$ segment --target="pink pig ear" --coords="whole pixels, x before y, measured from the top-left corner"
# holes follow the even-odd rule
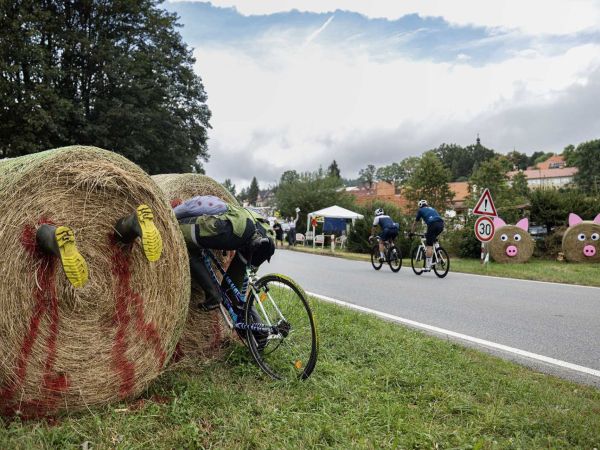
[[[600,225],[600,214],[599,214],[594,218],[593,222]]]
[[[506,224],[504,220],[503,221],[500,217],[496,217],[493,219],[493,223],[495,228],[499,228],[505,226]]]
[[[516,223],[516,226],[522,229],[527,232],[528,232],[528,218],[524,218],[520,220],[520,221]]]
[[[569,226],[574,226],[582,222],[583,220],[577,214],[571,213],[570,213],[568,218]]]

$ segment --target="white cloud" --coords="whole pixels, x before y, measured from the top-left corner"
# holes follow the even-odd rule
[[[546,108],[574,85],[585,85],[589,77],[600,65],[600,46],[590,44],[572,48],[564,54],[547,56],[534,52],[521,52],[510,59],[480,67],[474,67],[459,60],[455,63],[440,63],[399,58],[387,61],[374,61],[360,51],[348,53],[315,44],[290,46],[279,35],[270,35],[261,43],[267,51],[255,58],[239,49],[218,47],[200,47],[196,49],[197,71],[202,75],[209,97],[209,105],[213,113],[210,147],[213,156],[207,167],[208,173],[218,179],[232,178],[239,183],[256,175],[263,181],[274,182],[285,169],[311,170],[336,158],[346,170],[345,175],[369,163],[386,164],[447,141],[463,143],[466,136],[474,136],[480,126],[490,127],[491,122],[482,118],[498,117],[514,108],[534,110],[536,105]],[[509,150],[515,145],[526,152],[546,143],[541,124],[534,125],[537,134],[520,132],[519,136],[486,143],[499,151]]]
[[[234,7],[241,13],[247,15],[257,15],[294,10],[328,13],[339,9],[359,12],[369,17],[395,19],[407,14],[417,13],[423,16],[441,17],[453,24],[518,29],[531,34],[568,34],[584,30],[597,30],[600,26],[600,2],[596,0],[496,0],[492,1],[470,0],[454,0],[450,1],[430,0],[405,0],[399,1],[385,0],[275,0],[211,0],[212,5],[226,7]]]

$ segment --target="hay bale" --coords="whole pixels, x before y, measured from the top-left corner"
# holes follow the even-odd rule
[[[496,262],[503,263],[523,263],[528,261],[533,254],[535,243],[529,233],[524,229],[515,225],[504,225],[497,228],[493,238],[489,243],[489,249],[490,255]]]
[[[27,417],[38,417],[67,410],[72,411],[136,396],[159,374],[172,355],[184,325],[189,302],[189,272],[184,244],[173,214],[161,191],[139,167],[117,154],[92,147],[71,146],[0,162],[0,246],[5,254],[0,263],[0,349],[0,412],[5,415],[18,414]],[[89,268],[89,282],[77,290],[68,282],[55,257],[42,254],[36,246],[35,228],[42,223],[66,224],[74,230],[77,245]],[[113,226],[118,219],[131,213],[142,203],[149,205],[154,213],[156,226],[162,234],[164,249],[159,261],[151,263],[145,258],[139,243],[125,246],[115,243]]]
[[[566,230],[563,236],[562,243],[562,250],[566,259],[571,262],[592,262],[596,263],[600,262],[600,214],[592,221],[584,221],[576,215],[570,214],[576,217],[573,219],[569,218],[570,225]]]
[[[205,293],[196,283],[192,281],[192,293],[190,305],[190,310],[183,335],[178,347],[178,354],[177,363],[185,358],[188,362],[197,361],[203,361],[221,356],[226,345],[233,335],[219,310],[205,311],[198,306],[205,302]],[[197,174],[167,174],[152,176],[153,180],[157,183],[174,206],[180,202],[198,195],[213,195],[229,203],[238,204],[237,200],[220,184],[208,176]],[[214,250],[225,270],[233,257],[233,252],[229,252],[225,255],[219,250]]]

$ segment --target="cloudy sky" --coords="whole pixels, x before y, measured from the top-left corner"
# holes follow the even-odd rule
[[[336,159],[344,177],[353,178],[366,164],[386,165],[446,143],[472,144],[479,132],[483,144],[503,153],[515,149],[529,154],[537,150],[560,152],[565,146],[600,137],[600,0],[542,1],[392,0],[215,0],[211,2],[169,1],[162,6],[179,14],[183,38],[194,50],[197,72],[202,78],[209,98],[208,103],[213,115],[209,146],[212,159],[206,165],[207,174],[220,181],[230,178],[241,188],[255,175],[262,186],[276,182],[285,169],[314,170]]]

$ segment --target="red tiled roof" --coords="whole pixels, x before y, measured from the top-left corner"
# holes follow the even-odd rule
[[[449,182],[448,184],[451,191],[452,190],[454,194],[453,195],[452,202],[458,202],[463,201],[469,197],[469,182]]]
[[[551,164],[555,163],[559,163],[563,165],[564,167],[565,161],[565,160],[563,156],[559,155],[554,155],[545,161],[537,164],[537,168],[543,170],[547,170],[549,169]]]

